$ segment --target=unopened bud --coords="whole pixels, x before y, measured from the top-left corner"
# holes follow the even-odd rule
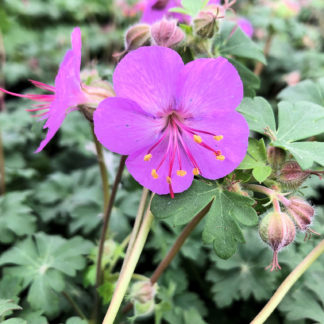
[[[151,34],[154,41],[156,45],[168,47],[173,47],[180,43],[184,38],[185,36],[184,32],[177,26],[177,24],[176,20],[168,20],[164,19],[154,23],[151,27]]]
[[[281,169],[279,173],[278,181],[290,188],[294,188],[295,189],[299,187],[309,176],[313,174],[319,176],[320,178],[323,173],[323,171],[302,170],[298,163],[295,161],[288,161],[283,164]]]
[[[146,24],[138,24],[128,28],[130,29],[126,32],[125,39],[125,43],[126,51],[131,51],[136,49],[140,47],[150,45],[151,37],[150,29],[150,25]]]
[[[294,223],[291,219],[286,213],[276,212],[269,212],[261,221],[259,227],[259,232],[261,239],[271,247],[273,251],[273,259],[271,264],[266,268],[271,268],[271,271],[276,270],[281,268],[278,262],[278,252],[284,247],[290,244],[294,240],[296,232]]]
[[[201,11],[198,15],[194,20],[193,23],[196,34],[203,38],[212,38],[215,32],[218,28],[216,20],[217,16],[211,11]]]
[[[134,312],[136,316],[145,316],[151,314],[154,309],[155,303],[154,299],[157,291],[157,284],[152,284],[149,279],[146,281],[139,281],[133,284],[131,288],[130,296],[131,300],[134,305]]]
[[[313,232],[311,233],[319,234],[308,228],[311,224],[315,214],[315,210],[314,209],[307,201],[300,197],[299,197],[294,196],[289,198],[289,202],[286,206],[287,211],[290,216],[292,217],[296,224],[298,228],[302,231]]]
[[[276,147],[270,146],[267,151],[267,158],[269,163],[274,169],[278,169],[285,161],[286,156],[286,152],[282,149]]]

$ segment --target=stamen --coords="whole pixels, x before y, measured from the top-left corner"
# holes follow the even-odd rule
[[[177,171],[177,175],[182,177],[186,175],[188,173],[184,170],[180,170],[182,169],[178,170]]]
[[[195,175],[199,175],[200,173],[198,168],[194,168],[193,171],[194,176]]]
[[[152,169],[151,174],[154,179],[157,179],[158,177],[158,173],[157,175],[156,169]]]
[[[223,139],[223,135],[216,135],[212,137],[217,141],[221,141]]]
[[[170,184],[172,183],[171,177],[169,176],[167,176],[166,179],[167,183]]]
[[[221,161],[225,160],[225,156],[223,155],[218,155],[220,156],[216,156],[216,159]]]
[[[144,161],[150,161],[152,157],[152,154],[146,154],[144,157]]]
[[[222,154],[220,150],[216,150],[215,152],[214,150],[214,154],[217,156],[223,155]]]
[[[193,135],[193,138],[195,142],[199,144],[202,143],[202,138],[198,135]]]

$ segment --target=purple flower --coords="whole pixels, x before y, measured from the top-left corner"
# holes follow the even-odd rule
[[[42,113],[34,116],[42,119],[47,119],[43,129],[47,128],[48,130],[46,137],[40,144],[36,152],[37,153],[43,149],[53,137],[60,127],[67,114],[72,111],[77,109],[76,106],[88,102],[87,96],[81,91],[80,76],[81,54],[81,32],[79,28],[74,28],[71,37],[72,49],[68,50],[65,55],[55,79],[55,86],[48,85],[37,81],[29,80],[37,87],[54,93],[52,94],[28,94],[24,95],[11,92],[1,88],[0,90],[8,94],[29,99],[35,101],[40,102],[40,104],[35,105],[35,108],[27,110],[33,112],[38,111],[42,111]]]
[[[158,194],[176,193],[184,191],[191,185],[194,176],[199,174],[208,179],[222,178],[234,170],[240,163],[246,154],[249,130],[245,118],[234,110],[241,102],[243,95],[243,84],[236,70],[225,58],[209,59],[198,59],[185,65],[178,53],[168,48],[155,46],[140,48],[126,55],[117,66],[113,76],[114,86],[117,97],[106,99],[100,103],[94,114],[95,133],[99,141],[108,149],[119,154],[129,155],[126,164],[129,171],[140,184]]]
[[[190,18],[188,15],[177,13],[169,12],[170,8],[181,7],[181,0],[146,0],[146,4],[141,21],[150,24],[160,20],[165,17],[168,18],[174,18],[181,22],[188,23],[190,22]],[[210,0],[207,4],[219,4],[221,0]]]

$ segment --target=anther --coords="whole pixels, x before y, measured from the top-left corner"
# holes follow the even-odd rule
[[[217,157],[216,155],[216,159],[221,161],[225,160],[225,156],[223,155],[218,155]]]
[[[222,155],[221,151],[218,150],[213,153],[217,156],[215,157],[217,157],[221,155]]]
[[[150,161],[152,157],[152,154],[148,154],[144,156],[144,161]]]
[[[193,171],[194,176],[195,175],[199,175],[199,173],[200,173],[198,168],[194,168]]]
[[[219,141],[223,139],[223,135],[216,135],[212,137],[217,141]]]
[[[171,184],[172,180],[171,182],[171,177],[167,176],[166,179],[168,184]]]
[[[157,179],[158,177],[158,173],[157,175],[156,169],[152,169],[151,174],[154,179]]]
[[[196,143],[200,144],[202,142],[202,138],[198,135],[193,135],[193,138]]]
[[[188,173],[184,170],[177,170],[177,175],[182,177],[186,175]]]

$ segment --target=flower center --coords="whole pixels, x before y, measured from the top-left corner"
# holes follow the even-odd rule
[[[160,161],[155,168],[151,170],[151,175],[155,180],[159,177],[158,172],[161,167],[166,161],[168,158],[168,173],[166,180],[169,185],[171,198],[174,198],[174,194],[172,186],[172,173],[176,159],[180,168],[176,172],[177,176],[181,177],[186,176],[187,171],[182,168],[183,164],[182,163],[180,150],[182,149],[193,167],[192,171],[195,176],[201,174],[200,168],[191,151],[183,138],[184,134],[188,135],[195,143],[215,155],[215,158],[220,161],[225,160],[225,157],[220,150],[216,150],[204,142],[202,138],[199,134],[210,136],[216,141],[220,141],[223,139],[223,135],[216,134],[203,130],[193,128],[186,125],[186,119],[177,112],[173,110],[172,112],[161,118],[163,118],[165,122],[161,132],[160,138],[148,149],[147,153],[144,157],[144,161],[150,161],[154,153],[154,150],[165,140],[167,140],[167,147]]]

